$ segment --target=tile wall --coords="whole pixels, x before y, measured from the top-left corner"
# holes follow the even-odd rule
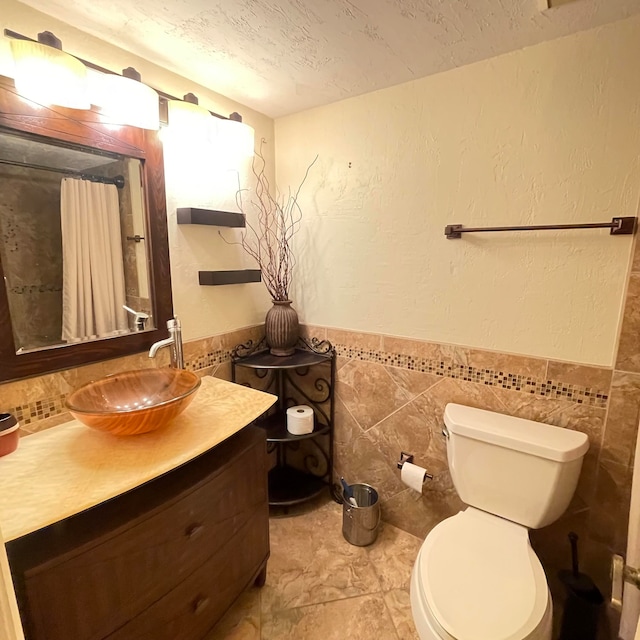
[[[587,432],[591,442],[576,495],[567,513],[556,523],[532,534],[532,540],[548,572],[552,587],[558,588],[555,572],[569,564],[567,532],[574,529],[579,533],[584,570],[594,576],[602,590],[607,592],[610,552],[625,552],[634,445],[640,409],[640,364],[637,372],[581,365],[393,337],[317,327],[303,327],[306,335],[331,340],[338,353],[336,400],[335,471],[352,482],[368,482],[380,490],[384,520],[412,534],[423,538],[435,524],[462,508],[448,473],[445,444],[441,434],[443,409],[447,402],[457,402]],[[63,406],[66,395],[83,383],[118,371],[167,364],[168,352],[164,349],[154,362],[144,353],[0,385],[0,409],[18,415],[23,436],[70,420]],[[185,343],[186,368],[230,379],[230,350],[237,344],[262,337],[262,329],[258,326]],[[417,462],[435,475],[420,497],[402,484],[395,463],[401,450],[415,453]],[[627,310],[622,335],[637,317]],[[619,360],[625,356],[622,339]]]
[[[13,329],[16,346],[29,349],[58,342],[62,325],[62,277],[61,232],[59,211],[60,193],[60,175],[19,167],[1,165],[0,172],[2,183],[2,200],[0,204],[0,256],[4,267],[9,305],[12,317],[22,319]]]
[[[19,419],[23,436],[69,421],[72,417],[66,410],[64,404],[67,395],[81,385],[109,374],[135,369],[168,365],[169,361],[169,353],[167,349],[162,349],[156,359],[149,359],[147,352],[27,379],[0,384],[0,412],[11,412]],[[256,340],[261,338],[263,331],[261,325],[184,343],[185,367],[202,375],[215,375],[230,380],[230,352],[233,347],[250,339]]]
[[[384,520],[416,536],[423,537],[441,520],[455,513],[463,506],[454,490],[448,470],[445,442],[441,434],[443,410],[450,401],[586,432],[591,442],[576,494],[566,514],[553,525],[531,533],[532,543],[545,567],[554,596],[563,597],[563,588],[557,577],[558,570],[570,567],[568,531],[579,533],[582,569],[592,575],[604,593],[611,591],[608,578],[611,552],[625,553],[634,447],[640,413],[640,348],[631,337],[640,335],[640,260],[636,260],[627,298],[617,367],[613,368],[590,366],[436,343],[306,325],[305,334],[332,341],[337,353],[335,472],[351,482],[366,482],[376,487],[381,495]],[[417,463],[435,475],[421,496],[402,484],[395,464],[401,450],[415,454]],[[615,632],[606,630],[603,637],[615,637]],[[615,618],[604,622],[615,628]]]

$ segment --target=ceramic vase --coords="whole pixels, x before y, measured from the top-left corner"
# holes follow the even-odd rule
[[[273,300],[273,306],[267,313],[265,319],[265,338],[271,354],[277,356],[287,356],[293,354],[299,337],[299,325],[297,313],[291,306],[292,300],[287,300],[281,301],[277,300]]]

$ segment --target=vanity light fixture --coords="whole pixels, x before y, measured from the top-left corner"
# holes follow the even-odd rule
[[[101,108],[102,113],[108,118],[110,123],[126,125],[152,130],[159,130],[159,97],[156,91],[141,82],[141,76],[132,66],[122,70],[122,75],[93,72],[90,76],[92,102]]]
[[[18,93],[23,97],[44,105],[50,104],[79,109],[89,109],[92,102],[114,123],[155,130],[159,128],[159,100],[167,101],[168,126],[162,133],[162,137],[188,141],[198,140],[215,146],[221,161],[229,166],[235,166],[254,153],[254,129],[243,122],[240,114],[235,112],[226,117],[208,110],[198,104],[198,98],[192,93],[186,94],[182,100],[143,84],[139,73],[131,67],[124,69],[121,76],[91,62],[77,58],[62,51],[61,41],[49,31],[39,33],[37,43],[22,34],[6,29],[3,34],[13,39],[10,44],[15,64],[14,80]]]
[[[55,105],[78,109],[86,109],[90,108],[86,68],[80,60],[62,51],[62,43],[53,33],[46,31],[38,34],[38,41],[20,40],[12,40],[10,44],[14,63],[14,81],[17,90],[23,97],[43,105]]]
[[[172,134],[181,138],[194,139],[209,142],[216,150],[221,161],[235,167],[243,158],[254,156],[254,129],[242,122],[242,116],[236,112],[232,113],[228,118],[210,112],[199,105],[198,99],[193,93],[189,93],[184,96],[184,100],[168,100],[168,129]]]
[[[230,115],[228,119],[219,119],[216,144],[220,146],[220,152],[225,156],[237,161],[253,156],[254,152],[254,140],[255,134],[254,129],[242,121],[242,117],[239,113],[235,112]]]
[[[204,139],[208,141],[215,135],[216,118],[213,118],[208,110],[200,106],[197,96],[192,93],[187,93],[182,100],[168,100],[168,129],[172,135],[180,136],[182,138],[191,138]]]

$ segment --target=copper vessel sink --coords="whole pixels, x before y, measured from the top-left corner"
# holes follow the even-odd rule
[[[75,418],[89,427],[117,435],[135,435],[159,429],[181,413],[189,405],[200,385],[200,378],[192,372],[180,369],[168,368],[152,368],[118,373],[87,384],[74,391],[66,400],[66,406]]]

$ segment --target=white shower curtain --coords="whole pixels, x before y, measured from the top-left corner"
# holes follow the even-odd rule
[[[640,567],[640,438],[638,436],[636,446],[629,521],[627,551],[625,559],[626,564],[633,567]],[[637,625],[640,612],[640,591],[634,586],[628,583],[624,585],[623,600],[623,605],[619,635],[622,640],[633,640],[640,637],[640,630]]]
[[[61,214],[63,257],[63,308],[62,339],[71,342],[114,335],[128,331],[128,320],[123,306],[125,302],[125,287],[118,197],[116,185],[98,183],[72,178],[63,178],[61,184]]]

